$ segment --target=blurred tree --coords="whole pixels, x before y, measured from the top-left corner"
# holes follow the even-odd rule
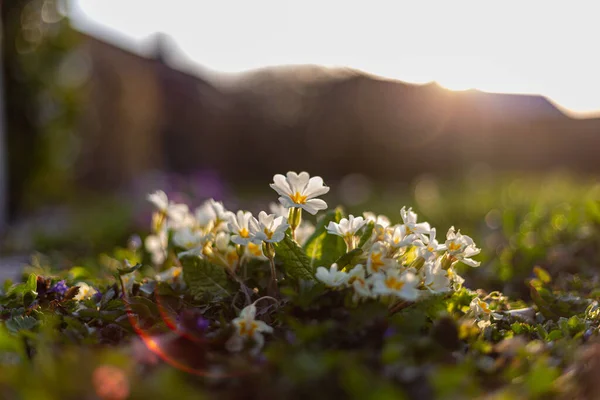
[[[70,167],[76,155],[77,139],[73,129],[77,114],[80,88],[85,78],[85,70],[82,66],[82,56],[77,51],[78,36],[71,28],[61,9],[65,4],[57,0],[12,0],[1,2],[1,21],[3,29],[2,64],[4,79],[6,146],[8,177],[8,213],[10,218],[43,204],[64,199],[68,195],[73,172]]]

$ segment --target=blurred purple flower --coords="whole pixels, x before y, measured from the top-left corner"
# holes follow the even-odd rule
[[[103,293],[102,293],[99,291],[98,291],[92,296],[92,300],[97,303],[98,302],[102,299]]]
[[[393,336],[397,333],[397,330],[393,327],[388,327],[384,332],[383,336],[385,340]]]
[[[197,320],[197,326],[201,331],[205,331],[209,328],[210,324],[210,321],[200,316]]]
[[[50,292],[53,292],[58,294],[62,296],[64,296],[64,295],[69,288],[66,284],[66,280],[62,280],[58,282],[50,289]]]

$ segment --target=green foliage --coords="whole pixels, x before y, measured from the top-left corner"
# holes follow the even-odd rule
[[[344,216],[342,209],[338,208],[327,212],[316,225],[315,231],[307,241],[304,247],[306,253],[311,260],[310,266],[315,269],[320,266],[329,266],[333,263],[346,252],[346,245],[341,237],[334,235],[327,234],[326,228],[330,222],[338,223]]]
[[[218,266],[198,257],[188,256],[181,260],[185,282],[188,286],[191,294],[197,298],[218,298],[229,297],[231,294],[229,281],[226,273],[222,266]]]
[[[295,279],[310,280],[314,280],[314,272],[316,268],[304,251],[296,242],[292,240],[290,236],[288,235],[280,242],[275,244],[276,258],[279,263],[283,264],[286,274]]]

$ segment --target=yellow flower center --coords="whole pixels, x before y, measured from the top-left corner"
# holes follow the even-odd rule
[[[173,276],[174,278],[179,276],[180,274],[181,276],[182,268],[176,268],[173,272]]]
[[[448,250],[453,251],[458,251],[461,247],[461,245],[455,242],[451,242],[448,247]]]
[[[491,311],[487,303],[478,299],[478,303],[481,308],[482,308],[483,312],[487,314],[491,313]]]
[[[290,198],[294,203],[299,204],[305,204],[307,199],[307,196],[303,195],[299,192],[295,192]]]
[[[394,290],[401,290],[405,283],[402,281],[393,276],[391,276],[386,278],[385,283],[386,287],[387,287]]]
[[[251,323],[247,323],[247,321],[240,321],[239,324],[240,332],[238,333],[242,336],[246,335],[247,336],[253,336],[253,335],[256,330],[258,326],[258,324],[254,321],[249,322]]]
[[[229,251],[226,256],[227,264],[230,266],[234,266],[238,259],[239,258],[236,251]]]
[[[267,239],[271,239],[274,233],[274,232],[271,231],[266,228],[265,227],[264,232],[267,237]]]
[[[261,250],[259,246],[253,243],[249,243],[248,246],[248,251],[253,255],[257,257],[261,256],[262,255]]]
[[[243,228],[239,230],[239,236],[243,238],[247,238],[249,237],[249,233],[248,229],[244,228]]]
[[[381,267],[385,265],[385,263],[381,260],[382,256],[382,253],[372,253],[371,256],[371,269],[376,272],[378,272]]]

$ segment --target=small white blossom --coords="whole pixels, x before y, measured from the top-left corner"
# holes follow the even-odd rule
[[[490,324],[490,316],[497,320],[503,319],[503,315],[492,311],[489,307],[489,304],[478,297],[475,297],[470,304],[470,312],[472,316],[479,320],[478,325],[481,329]]]
[[[361,264],[357,264],[348,274],[348,279],[347,284],[353,287],[355,294],[353,298],[355,302],[356,301],[361,298],[368,298],[373,296],[370,286],[366,279],[366,276],[364,268]]]
[[[236,331],[235,334],[238,338],[245,340],[252,339],[256,344],[256,348],[259,349],[264,345],[264,338],[262,333],[273,333],[273,328],[262,321],[256,319],[256,306],[252,304],[243,309],[240,313],[239,317],[235,318],[232,323]],[[229,347],[230,351],[240,350],[238,349]]]
[[[342,218],[339,223],[331,221],[326,228],[327,232],[330,234],[336,235],[344,238],[348,238],[356,235],[359,230],[368,222],[361,217],[355,217],[350,214],[348,218]]]
[[[481,263],[470,258],[475,255],[479,254],[481,250],[477,248],[472,238],[466,235],[462,235],[459,230],[457,233],[452,226],[447,233],[447,239],[445,244],[448,254],[454,259],[462,262],[471,267],[478,267]]]
[[[279,203],[278,203],[273,202],[269,203],[269,209],[271,213],[276,215],[277,216],[281,216],[287,218],[289,214],[289,210],[281,204]]]
[[[236,215],[231,214],[228,226],[229,230],[232,235],[231,240],[235,243],[241,245],[247,245],[251,240],[250,232],[249,227],[249,223],[252,218],[252,214],[250,212],[246,212],[239,210]]]
[[[74,300],[81,301],[90,298],[96,294],[97,290],[86,283],[84,282],[79,282],[75,284],[79,289],[77,294],[73,297]]]
[[[166,259],[166,251],[168,243],[168,237],[166,229],[162,229],[161,231],[154,235],[150,235],[146,237],[145,242],[145,247],[149,254],[150,253],[153,264],[157,265],[163,263]]]
[[[333,263],[328,271],[325,267],[318,267],[315,276],[318,280],[322,282],[326,285],[330,287],[340,287],[346,285],[349,278],[348,274],[342,271],[338,271],[338,265]]]
[[[229,220],[232,212],[227,211],[221,202],[218,202],[213,199],[207,199],[200,207],[196,208],[195,213],[196,220],[200,228],[206,229],[214,226],[216,230],[220,230],[224,228]]]
[[[239,256],[235,247],[229,244],[232,238],[228,233],[224,232],[219,232],[216,236],[214,243],[217,251],[214,253],[215,261],[217,261],[222,265],[228,268],[233,270],[237,267],[239,260]]]
[[[248,257],[257,259],[262,260],[267,260],[267,258],[264,254],[262,250],[262,245],[251,242],[246,246],[245,251],[245,255]]]
[[[417,238],[415,234],[407,234],[407,228],[403,225],[398,225],[386,228],[384,235],[384,242],[391,247],[395,249],[412,245]]]
[[[421,223],[417,223],[417,214],[411,210],[413,209],[408,207],[408,211],[404,206],[400,211],[400,212],[406,232],[405,233],[406,235],[414,233],[419,234],[428,234],[431,229],[429,223],[425,222]]]
[[[396,270],[390,270],[385,274],[374,274],[372,278],[374,282],[373,293],[380,295],[392,295],[406,300],[413,301],[417,299],[419,292],[417,288],[416,288],[419,282],[415,274],[411,272],[405,272],[401,273]]]
[[[420,240],[415,240],[414,245],[419,247],[418,255],[426,260],[436,256],[437,252],[441,251],[446,250],[446,245],[440,245],[436,239],[436,229],[432,228],[429,234],[429,238],[424,241]]]
[[[158,210],[166,215],[174,221],[178,222],[183,221],[188,213],[189,213],[187,205],[174,203],[169,201],[167,196],[164,192],[159,190],[154,193],[148,195],[147,198]]]
[[[252,218],[249,225],[250,233],[253,242],[258,243],[262,242],[277,243],[284,239],[285,233],[289,226],[285,217],[279,216],[277,218],[275,214],[267,214],[263,210],[259,214],[258,219]]]
[[[428,262],[424,265],[423,269],[425,272],[425,277],[423,283],[426,289],[433,293],[445,293],[450,291],[450,280],[447,272],[441,268],[440,258],[434,262]]]
[[[388,247],[385,243],[377,242],[372,246],[367,259],[367,269],[369,273],[378,273],[387,270],[388,268],[394,261],[386,256],[389,251]]]
[[[168,281],[175,279],[179,277],[180,279],[182,276],[182,267],[174,266],[166,270],[155,275],[155,280],[159,282],[163,282]]]
[[[287,208],[296,207],[301,208],[314,215],[320,210],[325,210],[327,207],[326,201],[315,198],[329,192],[330,188],[324,185],[322,178],[317,176],[311,178],[307,172],[302,172],[299,174],[289,171],[286,176],[278,174],[273,177],[274,183],[269,185],[280,195],[279,200],[282,205]]]
[[[372,222],[377,226],[384,228],[388,227],[391,223],[388,217],[384,215],[376,215],[375,213],[371,212],[364,212],[363,215],[364,219],[369,222]]]

